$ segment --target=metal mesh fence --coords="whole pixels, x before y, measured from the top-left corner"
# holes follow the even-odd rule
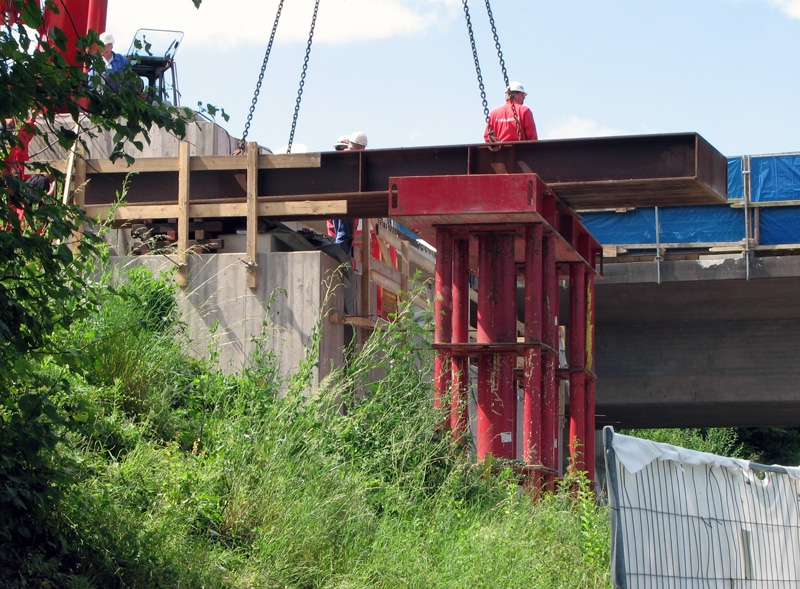
[[[612,577],[615,587],[628,589],[651,588],[696,588],[733,589],[800,587],[800,469],[764,466],[616,434],[611,427],[605,427],[604,437],[612,535]]]

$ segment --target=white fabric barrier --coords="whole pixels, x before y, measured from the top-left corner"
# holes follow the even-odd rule
[[[760,588],[800,587],[800,468],[765,466],[617,434],[609,427],[605,427],[604,439],[612,533],[612,578],[615,587],[622,589],[657,588]]]

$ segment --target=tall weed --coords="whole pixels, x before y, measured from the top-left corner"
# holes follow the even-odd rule
[[[53,513],[53,523],[66,540],[59,564],[29,555],[26,582],[48,579],[63,586],[128,587],[595,587],[608,586],[606,515],[584,483],[571,484],[534,502],[518,491],[517,478],[508,469],[492,475],[468,459],[441,424],[442,416],[431,403],[430,319],[401,304],[394,321],[381,327],[318,387],[312,387],[311,371],[318,362],[317,332],[287,387],[280,381],[277,357],[259,335],[246,368],[227,376],[217,366],[213,349],[204,360],[193,359],[186,351],[181,327],[164,293],[174,293],[170,279],[139,271],[135,278],[109,298],[103,311],[68,336],[91,352],[87,361],[75,363],[60,401],[83,419],[81,428],[64,432],[62,454],[70,459],[75,476]]]

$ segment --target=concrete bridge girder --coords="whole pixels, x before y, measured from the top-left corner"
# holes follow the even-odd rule
[[[661,262],[661,283],[657,282],[656,262],[606,264],[603,280],[597,282],[597,383],[596,404],[598,425],[645,428],[664,427],[800,426],[800,366],[796,360],[800,342],[800,308],[797,295],[800,290],[800,257],[782,257],[749,259],[744,257],[712,260]]]

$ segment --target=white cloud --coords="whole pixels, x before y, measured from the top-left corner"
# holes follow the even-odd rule
[[[787,15],[796,19],[800,19],[800,0],[766,0],[772,5],[776,7]]]
[[[595,121],[574,116],[569,119],[561,121],[554,127],[549,128],[542,134],[541,139],[557,139],[625,135],[629,133],[624,130],[616,129],[602,125]]]
[[[209,46],[225,49],[248,43],[264,45],[268,42],[278,4],[278,0],[204,0],[198,10],[190,0],[138,0],[134,2],[111,2],[108,9],[108,30],[114,33],[122,45],[132,38],[138,28],[182,30],[194,46]],[[456,0],[327,0],[320,3],[314,39],[322,43],[341,43],[413,35],[446,23],[458,16],[460,3]],[[292,0],[284,2],[276,42],[304,42],[307,38],[313,12],[314,0]]]

